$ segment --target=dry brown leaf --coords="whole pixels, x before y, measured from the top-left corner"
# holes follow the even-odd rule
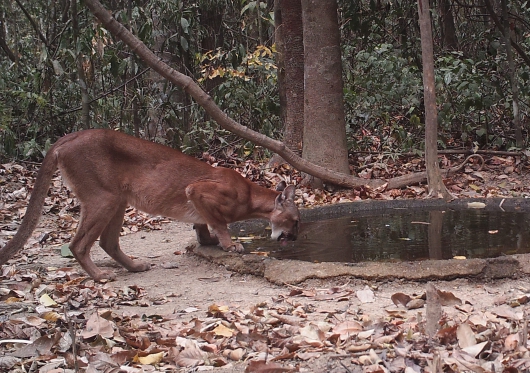
[[[333,327],[332,332],[335,334],[339,334],[341,339],[345,340],[355,335],[364,329],[362,325],[359,322],[355,321],[345,321],[338,324]]]
[[[391,298],[392,302],[397,306],[401,305],[404,306],[405,306],[411,301],[411,297],[403,293],[396,293],[391,296]]]
[[[476,339],[475,334],[472,329],[468,324],[462,324],[458,326],[456,333],[458,341],[460,348],[462,348],[463,349],[476,344]]]
[[[203,351],[196,347],[188,347],[179,353],[175,358],[175,362],[178,366],[185,367],[193,367],[206,364],[205,363],[206,358],[207,360],[208,354]]]
[[[263,360],[251,360],[245,369],[245,373],[282,373],[293,372],[297,371],[293,368],[285,367],[280,364],[273,362],[267,362]]]
[[[216,334],[215,335],[226,337],[231,337],[234,333],[235,332],[231,329],[222,324],[220,324],[212,331]]]
[[[453,293],[440,290],[437,290],[441,305],[443,306],[458,305],[462,304],[462,300],[455,296]]]
[[[511,351],[515,351],[516,349],[520,344],[520,337],[519,333],[515,333],[510,335],[505,338],[504,345],[506,350]]]
[[[409,310],[422,308],[425,304],[425,302],[424,300],[420,298],[415,298],[417,299],[412,299],[411,301],[407,303],[406,308],[409,309]]]
[[[90,317],[87,322],[85,328],[81,333],[81,335],[84,339],[88,339],[94,337],[98,335],[105,338],[111,338],[114,334],[114,330],[113,323],[101,317],[98,312],[94,312]]]
[[[375,302],[375,295],[373,291],[367,286],[364,289],[360,290],[359,289],[356,293],[357,298],[362,302],[360,303],[371,303]]]
[[[462,350],[469,354],[469,355],[474,357],[477,358],[491,345],[491,341],[485,341],[480,343],[463,348]]]
[[[162,360],[164,353],[162,352],[158,352],[160,353],[150,354],[146,356],[137,356],[134,361],[146,365],[154,365],[159,364]]]

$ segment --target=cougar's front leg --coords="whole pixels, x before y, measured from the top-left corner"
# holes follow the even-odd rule
[[[215,182],[198,182],[187,186],[186,191],[187,197],[206,224],[194,224],[196,230],[198,239],[202,245],[202,240],[212,243],[217,240],[220,246],[226,251],[244,252],[244,248],[240,243],[232,241],[227,226],[227,214],[231,213],[232,206],[236,203],[237,193],[234,192],[231,186]],[[212,238],[208,229],[209,226],[216,238]]]

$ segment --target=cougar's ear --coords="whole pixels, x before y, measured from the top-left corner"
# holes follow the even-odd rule
[[[295,188],[292,184],[284,189],[283,189],[282,193],[277,196],[275,201],[277,206],[293,204],[294,202],[295,192]]]
[[[283,191],[287,186],[286,182],[282,180],[276,187],[276,191]]]

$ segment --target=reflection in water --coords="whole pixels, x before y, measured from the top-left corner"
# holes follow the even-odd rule
[[[504,254],[525,253],[530,252],[530,245],[527,232],[530,225],[530,214],[518,212],[495,212],[479,210],[443,211],[398,210],[369,216],[354,216],[303,223],[298,240],[283,246],[269,239],[254,240],[245,244],[247,251],[268,251],[270,257],[295,259],[319,262],[406,261],[432,259],[449,259],[459,255],[468,258],[496,257]],[[260,236],[268,236],[263,232]]]

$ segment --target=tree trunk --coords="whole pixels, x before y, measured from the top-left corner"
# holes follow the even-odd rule
[[[515,130],[516,145],[519,149],[523,147],[523,141],[519,109],[519,92],[512,49],[511,44],[511,30],[509,22],[506,0],[501,0],[502,15],[503,21],[503,33],[508,63],[508,76],[511,84],[512,92],[513,122],[514,132]]]
[[[443,45],[446,50],[458,50],[458,43],[453,15],[450,0],[440,0],[439,4],[440,14],[440,22],[442,34]]]
[[[204,30],[204,35],[201,42],[202,53],[209,51],[214,51],[224,45],[223,21],[224,7],[223,3],[214,1],[214,2],[199,2],[200,12],[200,17],[199,19],[201,26]],[[220,84],[223,79],[218,76],[212,79],[207,79],[204,81],[204,85],[206,92],[210,93],[216,86]]]
[[[340,173],[349,174],[348,154],[347,149],[343,95],[342,68],[339,31],[336,0],[302,0],[304,59],[305,68],[304,79],[304,127],[302,157],[310,162]],[[322,180],[311,178],[310,182],[313,187],[322,187]]]
[[[0,9],[0,47],[5,53],[8,57],[13,63],[17,63],[18,61],[17,55],[10,48],[7,43],[5,30],[6,30],[4,9]]]
[[[76,55],[77,69],[77,79],[81,94],[81,122],[84,129],[90,128],[90,98],[88,92],[88,88],[84,68],[84,59],[78,39],[79,33],[79,29],[77,15],[77,0],[71,0],[72,26],[74,45]]]
[[[429,189],[429,197],[433,197],[451,199],[451,195],[443,183],[441,174],[438,163],[437,150],[437,113],[435,89],[433,46],[429,1],[430,0],[418,0],[419,20],[420,26],[423,68],[424,97],[425,113],[425,155],[427,174]]]
[[[291,150],[298,154],[302,154],[302,149],[304,122],[304,56],[302,10],[300,0],[276,0],[275,4],[276,40],[278,71],[278,79],[280,94],[281,116],[283,127],[283,143]],[[268,164],[272,166],[283,163],[281,157],[275,155]]]

